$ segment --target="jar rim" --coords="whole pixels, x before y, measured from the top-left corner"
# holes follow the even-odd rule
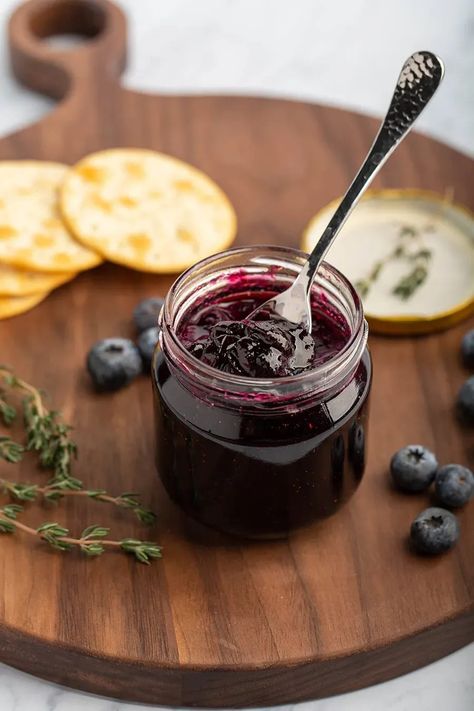
[[[338,375],[342,370],[346,371],[348,358],[355,352],[359,361],[367,343],[368,329],[359,295],[349,280],[335,267],[327,262],[322,262],[319,272],[319,279],[327,273],[343,284],[350,294],[356,314],[356,323],[349,325],[351,331],[350,336],[342,349],[333,357],[311,369],[295,375],[267,378],[238,375],[221,371],[203,362],[190,353],[178,337],[176,331],[173,327],[172,302],[178,290],[195,271],[210,265],[225,257],[252,255],[258,256],[259,252],[272,256],[289,258],[294,265],[298,266],[297,260],[304,261],[308,255],[303,251],[296,248],[262,244],[242,247],[234,247],[201,260],[183,272],[173,284],[167,294],[160,318],[161,331],[160,343],[165,355],[164,338],[171,339],[173,347],[184,361],[188,370],[193,376],[203,380],[220,381],[225,382],[227,390],[233,387],[241,392],[250,389],[259,389],[264,392],[272,390],[276,387],[283,388],[290,385],[292,390],[306,383],[328,377],[329,371],[338,382],[342,379]]]

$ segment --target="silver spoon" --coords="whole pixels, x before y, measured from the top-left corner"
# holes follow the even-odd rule
[[[435,93],[444,74],[444,65],[440,58],[428,51],[421,51],[413,54],[406,61],[399,76],[388,111],[371,148],[365,160],[311,254],[293,283],[289,288],[261,305],[248,316],[245,320],[253,320],[258,313],[265,312],[266,317],[281,317],[311,332],[312,322],[310,303],[310,290],[317,271],[323,259],[346,220],[377,173],[410,130],[413,124]]]

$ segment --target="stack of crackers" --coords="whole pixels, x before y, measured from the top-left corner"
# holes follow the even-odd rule
[[[0,318],[5,318],[27,311],[44,299],[55,288],[71,280],[80,272],[94,267],[107,260],[138,270],[157,273],[179,272],[205,257],[229,246],[236,234],[236,216],[231,204],[222,191],[208,176],[182,161],[153,151],[134,149],[113,149],[89,155],[71,168],[57,163],[34,161],[0,161]]]

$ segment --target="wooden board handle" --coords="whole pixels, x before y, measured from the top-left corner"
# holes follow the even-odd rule
[[[126,55],[126,20],[121,10],[108,0],[30,0],[17,8],[10,18],[8,36],[12,69],[19,81],[29,88],[57,99],[63,98],[76,84],[106,79],[116,81],[125,67]],[[86,41],[68,50],[56,49],[43,40],[49,37],[64,34],[83,35]]]

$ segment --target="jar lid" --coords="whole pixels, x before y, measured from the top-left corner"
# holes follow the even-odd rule
[[[385,189],[368,191],[342,229],[340,235],[328,253],[327,260],[339,269],[357,288],[362,298],[365,314],[373,332],[404,335],[426,333],[449,327],[474,313],[474,219],[469,210],[435,193],[413,189],[399,190]],[[310,252],[339,204],[339,199],[331,202],[313,217],[303,233],[302,249]]]

